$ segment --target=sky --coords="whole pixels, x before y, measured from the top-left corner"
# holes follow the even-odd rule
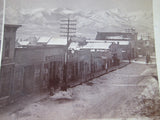
[[[19,8],[28,9],[44,8],[48,9],[55,8],[65,8],[78,9],[89,10],[87,9],[101,10],[112,9],[117,8],[128,11],[129,12],[143,10],[145,11],[152,10],[152,0],[7,0],[7,6],[12,6],[14,8],[21,9]]]

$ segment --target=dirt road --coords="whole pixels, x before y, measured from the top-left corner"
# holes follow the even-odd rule
[[[152,98],[155,94],[158,85],[156,79],[151,76],[156,71],[154,65],[149,65],[133,63],[125,67],[97,78],[87,83],[71,88],[66,92],[57,92],[54,96],[46,98],[34,103],[32,103],[19,110],[15,112],[9,112],[5,114],[1,114],[0,116],[2,120],[73,120],[102,119],[106,119],[108,120],[112,118],[120,120],[122,118],[134,118],[151,119],[144,116],[140,116],[138,113],[136,114],[135,110],[139,110],[136,108],[139,107],[138,104],[133,104],[137,106],[132,106],[133,99],[137,97],[141,99],[142,93],[149,94]],[[145,89],[148,89],[148,85],[153,93],[144,92]],[[152,90],[154,86],[155,91]],[[151,88],[150,85],[154,85]]]

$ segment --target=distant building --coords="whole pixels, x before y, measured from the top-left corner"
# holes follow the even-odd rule
[[[113,43],[109,42],[104,42],[106,41],[101,42],[97,42],[88,40],[86,43],[86,45],[84,45],[79,49],[88,49],[92,51],[102,51],[109,50],[110,49],[110,45]]]
[[[101,55],[102,59],[106,59],[107,58],[111,59],[111,56],[115,55],[115,53],[120,61],[122,60],[122,51],[120,47],[119,48],[119,44],[113,41],[111,42],[104,40],[87,40],[86,39],[85,44],[82,45],[81,43],[77,42],[71,42],[70,46],[69,47],[69,51],[70,49],[73,54],[76,51],[87,51],[85,52],[89,51],[93,53],[95,53],[100,57]]]
[[[141,36],[141,40],[140,38],[137,42],[138,55],[141,55],[146,56],[144,55],[148,54],[152,55],[155,51],[155,44],[154,46],[155,42],[154,44],[154,39],[153,39],[149,36]]]
[[[129,54],[131,57],[132,58],[138,57],[137,56],[137,49],[136,45],[137,39],[137,32],[134,31],[136,30],[131,30],[133,31],[121,32],[97,32],[96,39],[97,40],[105,40],[111,42],[113,41],[119,44],[120,48],[122,49],[124,54],[123,53],[123,58],[126,59],[127,59]]]

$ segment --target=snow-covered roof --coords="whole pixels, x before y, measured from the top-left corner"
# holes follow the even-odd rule
[[[71,50],[80,50],[80,47],[78,42],[72,42],[69,47],[68,49]]]
[[[131,38],[127,38],[122,36],[106,36],[106,39],[126,39],[127,40]]]
[[[91,42],[94,43],[92,42],[97,43],[103,43],[108,41],[106,40],[86,40],[86,42],[91,43]]]
[[[117,40],[111,41],[113,40],[108,41],[110,40],[86,40],[86,42],[91,43],[111,43],[115,42],[117,44],[119,41],[119,45],[128,45],[129,43],[129,41],[125,41]]]
[[[114,43],[118,44],[118,42],[119,42],[119,45],[129,45],[129,41],[115,41],[114,39],[114,41],[102,40],[86,40],[87,44],[82,46],[81,45],[80,47],[78,42],[72,42],[69,47],[69,50],[74,50],[87,49],[96,50],[94,49],[99,50],[104,50],[111,49],[109,48],[112,43]]]
[[[29,44],[31,42],[27,41],[18,41],[19,44],[23,46],[25,46]]]
[[[67,45],[67,39],[61,38],[52,38],[48,41],[47,45]]]
[[[94,50],[108,50],[110,46],[112,43],[113,42],[108,42],[96,40],[86,40],[87,43],[84,45],[79,46],[79,43],[77,42],[72,42],[69,47],[69,50],[76,50],[85,49],[89,49],[93,51]]]
[[[83,49],[109,49],[109,46],[113,43],[103,43],[105,42],[101,43],[103,42],[97,43],[91,42],[93,43],[88,43],[80,48]]]
[[[129,45],[129,41],[120,41],[116,40],[118,41],[115,40],[113,41],[106,41],[108,42],[112,42],[110,43],[115,42],[117,44],[119,41],[119,45]]]
[[[52,38],[50,37],[40,37],[38,41],[36,42],[41,43],[46,43]]]

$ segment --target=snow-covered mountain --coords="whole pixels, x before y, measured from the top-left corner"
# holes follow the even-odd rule
[[[153,29],[152,12],[141,11],[137,12],[131,13],[126,12],[119,9],[112,9],[104,11],[100,11],[92,10],[88,11],[78,10],[74,10],[65,8],[47,9],[39,8],[41,9],[37,9],[31,10],[32,9],[26,10],[14,10],[8,9],[7,12],[6,17],[6,21],[10,23],[14,21],[17,21],[14,23],[22,24],[23,26],[18,32],[19,35],[34,35],[32,34],[41,35],[49,35],[56,36],[59,34],[60,30],[60,20],[65,19],[69,16],[72,19],[76,19],[77,21],[77,35],[86,36],[86,37],[95,38],[96,32],[99,31],[124,31],[124,29],[132,27],[136,28],[136,30],[140,33],[149,32],[147,33],[152,33]]]

